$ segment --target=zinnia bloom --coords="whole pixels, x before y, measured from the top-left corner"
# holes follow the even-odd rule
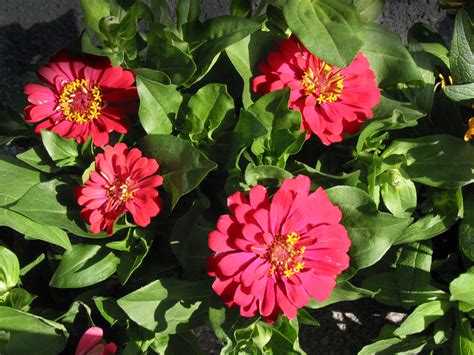
[[[279,44],[278,50],[269,54],[266,62],[261,62],[259,68],[263,75],[255,77],[253,81],[253,90],[262,95],[288,87],[291,91],[289,102],[289,108],[302,112],[302,130],[311,132],[318,136],[325,145],[341,141],[344,133],[352,134],[357,132],[361,123],[372,116],[372,109],[380,102],[380,93],[376,83],[374,73],[370,70],[368,61],[360,52],[347,68],[338,68],[323,61],[308,51],[296,37],[292,36]]]
[[[295,317],[298,309],[306,305],[310,296],[319,301],[327,299],[335,286],[335,277],[349,266],[349,258],[347,252],[351,243],[344,226],[340,224],[342,215],[340,209],[332,204],[321,187],[310,194],[310,179],[302,174],[295,178],[286,180],[270,201],[267,190],[259,184],[250,190],[248,199],[244,194],[238,192],[230,196],[227,203],[231,213],[220,217],[217,224],[217,230],[210,232],[208,242],[210,249],[216,252],[208,258],[208,274],[216,277],[212,287],[228,306],[238,305],[242,316],[250,317],[258,313],[269,322],[273,322],[281,312],[291,319]]]
[[[106,146],[103,153],[95,156],[95,171],[92,171],[84,186],[79,188],[77,192],[79,204],[84,207],[81,211],[83,218],[91,224],[91,231],[96,234],[105,229],[109,235],[113,235],[113,227],[116,220],[127,211],[131,213],[136,224],[144,227],[150,223],[150,219],[159,213],[162,204],[156,188],[164,183],[162,177],[156,173],[159,167],[157,160],[142,157],[141,151],[136,148],[129,150],[124,143],[119,143],[114,146]]]
[[[25,108],[25,118],[27,122],[39,123],[35,129],[37,133],[42,129],[53,131],[66,138],[75,138],[77,142],[84,143],[91,135],[93,143],[98,146],[106,145],[109,141],[109,133],[113,131],[120,133],[126,133],[128,124],[123,115],[135,112],[137,107],[137,94],[136,87],[132,86],[135,80],[132,73],[119,67],[112,67],[108,58],[94,56],[74,57],[68,52],[62,51],[50,59],[49,64],[39,69],[37,73],[40,79],[48,85],[28,84],[24,90],[31,104]]]
[[[84,333],[80,340],[76,350],[75,355],[115,355],[117,350],[117,346],[113,343],[103,344],[101,343],[103,338],[103,330],[98,327],[91,327]]]

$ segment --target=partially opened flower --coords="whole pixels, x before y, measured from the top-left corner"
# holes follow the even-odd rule
[[[270,53],[266,61],[259,64],[262,75],[255,77],[253,81],[253,90],[261,95],[288,87],[291,91],[289,103],[290,108],[302,112],[302,129],[313,133],[319,137],[324,144],[328,145],[342,140],[344,133],[352,134],[357,132],[361,123],[372,116],[372,109],[380,102],[380,93],[376,83],[374,73],[370,70],[369,63],[362,53],[358,54],[352,63],[347,68],[338,68],[323,61],[308,51],[296,37],[292,36],[279,44],[277,51]]]
[[[208,274],[216,277],[212,287],[228,306],[238,305],[242,316],[250,317],[258,313],[269,322],[273,322],[281,312],[289,318],[295,318],[298,309],[306,305],[310,296],[319,301],[323,301],[329,297],[335,285],[335,277],[349,266],[348,250],[350,243],[346,230],[340,223],[342,216],[341,211],[331,203],[323,189],[310,193],[310,178],[301,175],[293,179],[287,179],[270,201],[267,190],[259,184],[250,190],[249,199],[239,191],[228,198],[228,207],[232,213],[220,217],[217,224],[217,230],[210,232],[208,242],[210,249],[216,252],[208,258]]]
[[[162,185],[163,179],[157,172],[159,165],[156,160],[143,157],[141,151],[136,148],[129,150],[125,144],[119,143],[114,146],[105,146],[103,154],[98,154],[95,159],[95,171],[92,171],[84,186],[77,189],[78,202],[83,208],[81,212],[84,219],[91,223],[91,231],[96,234],[105,229],[109,235],[113,235],[113,227],[116,220],[127,211],[131,213],[136,224],[143,227],[148,225],[152,217],[156,216],[160,211],[162,203],[156,187]]]
[[[119,67],[112,67],[108,58],[93,56],[75,57],[63,50],[50,60],[49,64],[38,70],[38,76],[47,85],[29,84],[25,87],[25,91],[31,104],[25,108],[25,118],[27,122],[38,123],[35,129],[37,133],[42,129],[51,130],[66,138],[74,138],[80,143],[84,143],[92,135],[93,145],[102,146],[109,142],[109,133],[113,131],[120,133],[126,133],[128,124],[124,116],[137,110],[137,91],[133,84],[135,80],[132,73]]]
[[[103,330],[98,327],[91,327],[83,334],[80,340],[76,349],[75,355],[115,355],[117,350],[117,346],[113,343],[109,343],[105,344],[102,343],[103,335]]]

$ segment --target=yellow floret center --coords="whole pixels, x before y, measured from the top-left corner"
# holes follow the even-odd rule
[[[343,69],[333,70],[335,68],[321,61],[319,65],[314,71],[310,66],[303,74],[301,84],[302,85],[306,96],[315,96],[316,100],[318,104],[334,102],[341,96],[344,85],[343,86],[344,77],[340,73]]]
[[[123,204],[130,200],[132,200],[137,189],[132,189],[131,186],[133,182],[129,176],[127,179],[123,180],[119,178],[115,179],[112,183],[110,183],[105,186],[106,192],[106,198],[113,203]]]
[[[297,233],[294,232],[285,236],[279,236],[275,237],[271,245],[267,246],[267,250],[261,257],[267,260],[271,264],[269,272],[270,276],[273,276],[277,271],[288,278],[302,270],[304,266],[303,255],[306,247],[297,248],[295,244],[299,241],[300,237]]]
[[[57,109],[62,111],[65,119],[80,124],[86,123],[92,121],[100,116],[100,112],[104,104],[102,98],[101,91],[97,85],[90,85],[89,80],[85,79],[77,79],[64,85],[59,98],[59,104]]]

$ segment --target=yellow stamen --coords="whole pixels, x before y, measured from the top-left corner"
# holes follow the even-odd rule
[[[297,233],[294,232],[285,236],[279,236],[275,237],[271,245],[267,246],[267,251],[260,256],[266,260],[271,264],[269,273],[272,277],[276,271],[288,278],[289,278],[296,273],[301,271],[304,267],[304,262],[303,255],[306,247],[297,248],[295,245],[299,241],[300,237]]]
[[[57,109],[62,111],[65,119],[77,123],[81,124],[89,122],[99,117],[103,104],[101,91],[97,85],[90,86],[88,79],[77,79],[66,84],[63,88],[59,98],[59,104]]]
[[[304,73],[301,83],[303,87],[306,96],[315,96],[318,104],[320,104],[337,101],[342,93],[344,77],[340,75],[341,69],[333,71],[334,68],[325,62],[320,62],[317,69],[316,75],[312,68],[308,68]]]

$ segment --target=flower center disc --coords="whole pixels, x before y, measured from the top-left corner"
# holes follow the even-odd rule
[[[306,96],[315,96],[318,104],[337,101],[342,93],[344,77],[340,75],[341,70],[333,71],[334,68],[324,62],[321,61],[316,71],[311,68],[309,68],[305,71],[301,82]]]
[[[288,278],[300,271],[304,266],[303,256],[305,249],[304,247],[298,248],[295,245],[301,237],[294,232],[286,236],[279,236],[275,237],[271,245],[267,249],[265,253],[261,256],[268,261],[271,265],[269,273],[272,277],[276,271],[284,275]]]
[[[129,177],[124,181],[119,178],[115,179],[112,183],[105,186],[106,190],[106,196],[107,200],[114,204],[120,205],[124,204],[128,201],[133,199],[134,194],[137,189],[131,189],[130,186],[133,185],[133,181]]]
[[[68,83],[63,88],[59,100],[59,108],[63,113],[66,120],[81,124],[89,122],[99,117],[101,109],[103,105],[101,92],[97,85],[91,86],[89,84],[89,80],[83,79],[77,79]]]

